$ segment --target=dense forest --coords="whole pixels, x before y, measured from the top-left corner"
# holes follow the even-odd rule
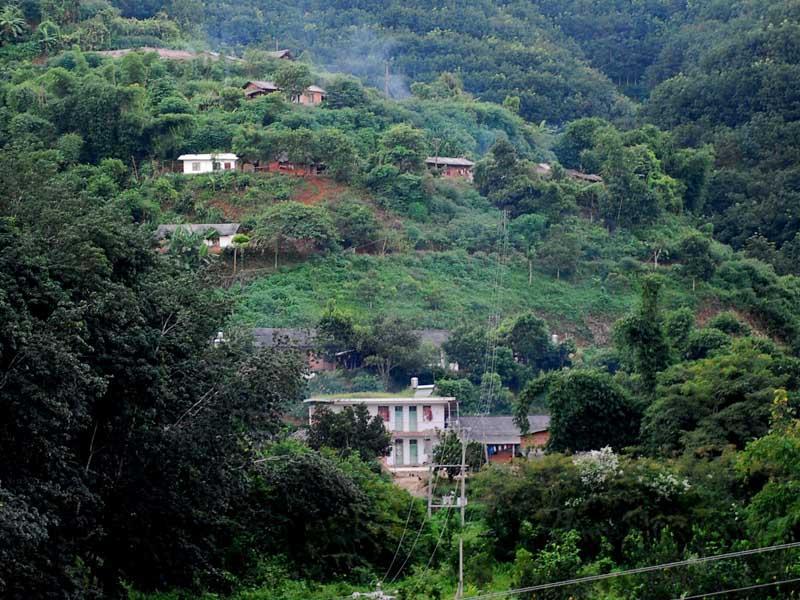
[[[800,456],[800,4],[793,0],[564,0],[330,1],[216,0],[0,0],[0,596],[11,598],[248,599],[334,599],[374,590],[378,583],[402,600],[454,597],[463,541],[465,597],[673,600],[747,588],[748,599],[793,598],[800,594],[799,505]],[[550,415],[550,437],[544,456],[491,465],[473,445],[465,450],[470,469],[465,526],[450,507],[428,516],[424,501],[397,486],[379,462],[390,446],[382,421],[357,410],[308,419],[302,400],[312,394],[403,394],[411,376],[432,383],[467,415],[510,415],[524,433],[531,413]],[[315,329],[315,351],[339,367],[312,375],[302,354],[286,342],[261,348],[252,336],[254,327]],[[182,154],[234,152],[248,169],[185,175],[176,161]],[[229,247],[213,252],[213,228],[156,239],[160,225],[237,224]],[[474,162],[474,179],[444,177],[427,167],[428,156],[466,157]],[[417,331],[424,327],[448,330],[444,362]],[[459,462],[461,442],[443,433],[435,460]],[[648,567],[736,552],[736,558],[649,571]],[[243,89],[250,81],[275,82],[276,92],[249,99]],[[296,102],[312,84],[326,90],[317,107]],[[433,481],[431,495],[457,489],[453,472]],[[596,581],[538,591],[527,588],[592,575]]]

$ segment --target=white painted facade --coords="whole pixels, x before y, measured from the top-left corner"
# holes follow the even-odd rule
[[[208,235],[213,230],[217,235],[203,240],[204,244],[210,248],[214,249],[218,248],[223,249],[231,246],[232,242],[240,227],[239,223],[224,223],[220,224],[164,224],[159,226],[154,235],[158,240],[163,240],[174,235],[176,231],[180,230],[187,233],[194,234]]]
[[[218,154],[188,154],[178,157],[178,161],[183,163],[183,174],[200,174],[209,173],[217,171],[225,171],[236,170],[239,159],[236,154],[228,153],[222,153]]]
[[[312,419],[317,406],[326,406],[337,413],[347,406],[365,405],[371,416],[382,416],[386,429],[392,434],[391,453],[384,460],[387,467],[392,471],[418,468],[423,467],[432,461],[432,452],[437,442],[437,432],[448,429],[451,419],[451,410],[455,412],[455,398],[427,396],[419,394],[415,397],[357,398],[314,399],[305,400],[309,407],[309,424]]]

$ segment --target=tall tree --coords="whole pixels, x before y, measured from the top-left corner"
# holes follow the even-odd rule
[[[663,328],[663,323],[659,300],[661,281],[658,276],[646,276],[643,283],[641,304],[637,312],[617,322],[615,326],[614,341],[619,352],[626,358],[636,374],[640,376],[643,389],[648,393],[654,392],[657,380],[657,374],[665,369],[669,364],[670,354]]]
[[[636,443],[642,411],[622,387],[617,384],[606,371],[572,369],[548,374],[530,383],[521,395],[515,409],[515,420],[523,433],[527,432],[529,411],[539,395],[545,394],[547,406],[551,412],[550,439],[548,445],[551,450],[577,452],[600,449],[609,446],[617,450]]]
[[[276,204],[264,211],[258,220],[252,233],[251,242],[254,247],[271,248],[274,254],[274,267],[278,268],[278,257],[281,252],[292,251],[304,254],[310,250],[325,251],[336,246],[337,236],[333,223],[327,210],[320,206],[308,206],[298,202],[290,201]]]
[[[388,455],[391,448],[391,436],[387,430],[381,417],[377,416],[372,417],[364,404],[353,407],[346,407],[337,413],[324,406],[317,408],[313,416],[308,436],[308,442],[311,447],[317,449],[325,447],[335,449],[345,456],[355,452],[364,462]]]
[[[408,322],[393,317],[379,316],[373,322],[360,336],[359,348],[360,352],[365,358],[365,364],[374,368],[382,379],[386,388],[390,388],[391,378],[395,371],[400,368],[409,369],[419,368],[423,367],[420,349],[420,337],[412,329]]]

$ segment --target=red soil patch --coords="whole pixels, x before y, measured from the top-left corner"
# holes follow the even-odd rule
[[[219,198],[209,202],[209,205],[218,209],[222,212],[226,220],[230,222],[237,222],[241,221],[242,217],[247,213],[248,209],[247,207],[237,206],[232,205],[224,200]]]
[[[313,176],[303,176],[304,183],[293,195],[293,200],[308,205],[312,205],[317,204],[323,201],[332,199],[344,193],[348,188],[328,178]]]

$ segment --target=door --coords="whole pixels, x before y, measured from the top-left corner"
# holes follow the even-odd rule
[[[395,440],[394,453],[394,466],[402,466],[404,463],[404,452],[403,441],[404,440],[400,439]]]
[[[408,431],[413,432],[417,431],[417,406],[410,406],[409,409],[408,421],[409,427]]]
[[[396,406],[395,409],[395,428],[394,426],[395,431],[403,431],[403,406]]]
[[[412,465],[416,465],[419,463],[418,448],[418,442],[415,438],[409,441],[409,463]]]
[[[425,438],[424,440],[423,449],[424,461],[429,462],[432,456],[432,438]]]

